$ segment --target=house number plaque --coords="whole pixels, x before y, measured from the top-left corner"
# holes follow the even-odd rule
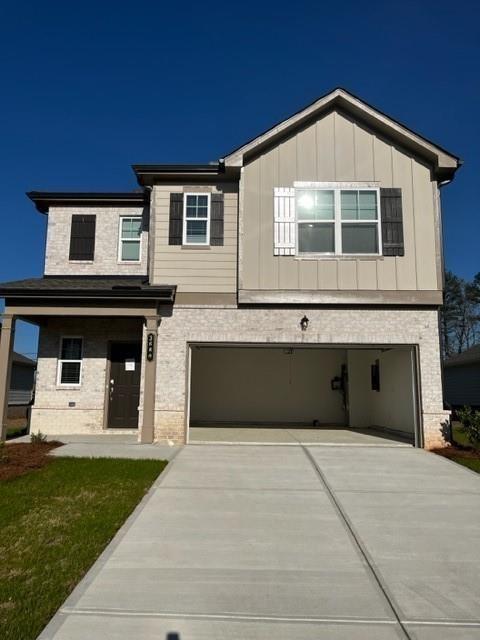
[[[152,361],[154,357],[154,347],[155,335],[152,333],[148,333],[147,336],[147,351],[146,356],[148,361]]]

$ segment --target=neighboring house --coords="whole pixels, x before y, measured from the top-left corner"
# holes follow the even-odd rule
[[[26,406],[32,401],[33,395],[36,366],[36,362],[23,355],[13,351],[12,356],[9,388],[8,397],[8,406]],[[1,342],[1,325],[0,323],[0,344]]]
[[[10,385],[8,400],[8,404],[12,406],[23,406],[27,405],[32,401],[34,389],[34,385],[36,366],[36,362],[19,353],[13,352],[12,357],[12,361]]]
[[[444,398],[446,403],[453,408],[459,408],[465,406],[470,406],[476,408],[480,408],[480,345],[476,345],[461,353],[450,357],[444,364]]]
[[[115,430],[138,430],[140,442],[159,440],[188,441],[191,424],[261,424],[374,426],[407,434],[417,446],[432,447],[443,443],[443,425],[449,416],[443,406],[437,311],[442,303],[442,234],[439,190],[453,179],[460,159],[344,90],[338,88],[210,165],[133,165],[141,190],[123,193],[86,193],[32,192],[27,194],[48,220],[44,278],[0,284],[0,294],[6,298],[4,325],[9,331],[18,317],[40,325],[36,396],[30,428],[47,433],[106,433]],[[0,410],[9,342],[4,340],[0,352]]]

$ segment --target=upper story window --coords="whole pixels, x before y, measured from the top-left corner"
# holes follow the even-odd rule
[[[64,337],[61,339],[57,375],[57,384],[60,386],[79,386],[81,382],[83,351],[83,339],[80,337]]]
[[[208,245],[210,241],[210,193],[184,193],[184,209],[183,213],[184,217],[183,226],[183,245]]]
[[[274,187],[274,255],[305,257],[311,259],[326,257],[346,257],[405,256],[403,229],[402,190],[397,187],[382,187],[376,182],[294,182],[294,187]]]
[[[120,217],[119,246],[119,262],[141,262],[141,245],[142,223],[142,217],[138,216]]]
[[[379,208],[379,190],[370,188],[360,189],[308,188],[295,188],[295,201],[297,232],[297,254],[366,255],[379,255],[381,251],[381,234]]]
[[[70,261],[94,261],[96,219],[96,215],[78,215],[74,214],[71,218],[71,228],[69,258]]]

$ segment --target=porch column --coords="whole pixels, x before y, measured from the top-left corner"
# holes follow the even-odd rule
[[[143,350],[145,350],[145,354],[143,400],[143,418],[140,435],[140,443],[152,443],[154,439],[155,405],[156,369],[157,365],[157,343],[159,319],[158,316],[145,316],[145,323],[146,333],[145,331]]]
[[[7,428],[8,398],[10,383],[12,354],[13,350],[15,325],[15,316],[6,314],[2,318],[2,324],[0,344],[0,439],[2,441],[6,439]]]

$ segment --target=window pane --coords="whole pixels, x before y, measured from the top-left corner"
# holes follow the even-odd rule
[[[78,362],[62,362],[61,365],[61,378],[60,380],[61,384],[80,384],[80,372],[81,364]]]
[[[61,360],[77,360],[81,359],[82,355],[82,338],[65,338],[62,340],[61,355]]]
[[[377,224],[344,224],[342,226],[342,251],[346,254],[378,253]]]
[[[186,242],[189,244],[206,244],[207,240],[207,220],[187,220],[186,235]]]
[[[121,261],[138,261],[140,258],[140,241],[123,241],[122,244]]]
[[[373,220],[377,219],[377,191],[360,191],[358,195],[359,207],[359,219],[364,220]]]
[[[204,206],[199,206],[197,209],[197,217],[200,218],[207,218],[208,216],[208,208],[207,206],[203,207]]]
[[[334,224],[304,224],[302,223],[298,225],[298,240],[299,252],[304,253],[334,253]]]
[[[297,189],[296,194],[297,218],[300,220],[333,220],[334,216],[334,192],[329,190],[319,190]]]
[[[358,219],[358,191],[341,191],[341,215],[342,219],[353,220]]]
[[[208,216],[208,195],[188,195],[186,199],[186,218],[199,218],[206,219]]]
[[[131,218],[122,219],[122,238],[139,238],[141,234],[141,218],[137,218],[129,219]]]

